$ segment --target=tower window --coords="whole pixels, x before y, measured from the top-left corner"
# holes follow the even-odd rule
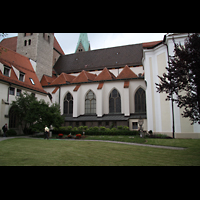
[[[29,41],[29,45],[31,45],[31,39],[29,39],[28,43]]]
[[[27,40],[24,41],[24,46],[27,46]]]
[[[48,34],[48,41],[50,44],[50,36]]]

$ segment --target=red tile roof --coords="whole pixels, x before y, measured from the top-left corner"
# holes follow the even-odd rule
[[[80,89],[81,84],[80,84],[76,85],[76,86],[73,91],[76,91],[74,92],[78,91],[79,87]]]
[[[40,82],[42,86],[44,86],[48,85],[57,78],[55,75],[52,75],[52,77],[46,76],[48,75],[43,75],[41,81]]]
[[[110,80],[116,79],[115,75],[112,73],[105,67],[101,73],[96,77],[94,81],[97,81]]]
[[[144,43],[142,43],[143,48],[151,48],[162,42],[162,40],[158,41],[156,41]]]
[[[0,61],[1,63],[10,67],[11,67],[11,73],[10,77],[3,75],[3,71],[1,74],[0,72],[0,80],[7,82],[33,90],[47,94],[42,87],[34,70],[28,58],[9,49],[1,45],[0,46]],[[15,68],[19,71],[24,73],[25,75],[25,77],[24,82],[20,81],[18,77],[16,75],[14,71],[14,67]],[[34,86],[31,82],[30,78],[34,81]]]
[[[17,35],[16,37],[7,38],[3,39],[0,43],[1,45],[6,47],[16,52],[17,44],[17,37],[18,39]],[[55,36],[54,37],[54,48],[63,55],[65,55],[65,54],[61,47],[60,46],[60,45],[57,40]]]
[[[124,81],[124,88],[129,88],[129,81]]]
[[[55,85],[66,84],[68,82],[69,83],[73,82],[71,81],[76,77],[74,76],[69,74],[63,73],[59,76],[59,77],[53,80],[50,84],[51,85]]]
[[[95,74],[90,73],[85,71],[84,69],[77,77],[73,79],[72,83],[76,83],[89,82],[94,81],[94,79],[95,79],[97,75]]]
[[[117,79],[125,79],[134,78],[138,78],[138,76],[126,65],[119,75],[118,75]]]
[[[100,82],[97,89],[102,89],[104,84],[104,82]]]
[[[0,45],[4,46],[16,52],[17,42],[17,37],[18,39],[17,35],[16,37],[7,38],[3,39],[0,43]]]
[[[52,92],[52,94],[55,94],[59,88],[60,87],[56,87]]]

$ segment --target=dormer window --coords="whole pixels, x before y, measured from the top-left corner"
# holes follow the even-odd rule
[[[7,66],[4,66],[4,75],[10,77],[10,73],[11,69],[10,71],[11,68]]]
[[[34,85],[35,85],[35,84],[32,78],[30,78],[31,83]]]
[[[20,72],[19,76],[19,80],[23,82],[24,82],[24,80],[25,74],[22,72]]]

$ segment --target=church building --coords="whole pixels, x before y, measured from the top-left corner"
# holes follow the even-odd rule
[[[107,127],[128,126],[130,130],[138,130],[138,120],[143,118],[143,129],[147,131],[151,130],[155,133],[165,134],[172,137],[172,106],[171,101],[165,101],[166,95],[161,93],[157,93],[155,83],[159,83],[158,75],[162,76],[168,65],[169,56],[173,54],[174,47],[173,40],[177,43],[183,44],[188,34],[166,34],[162,40],[158,41],[94,50],[91,49],[87,33],[81,33],[74,53],[65,55],[59,44],[55,42],[56,40],[53,33],[19,33],[17,41],[16,54],[28,57],[31,64],[41,84],[43,97],[47,101],[53,103],[57,102],[60,106],[61,113],[65,118],[64,126],[103,126]],[[182,110],[174,104],[175,138],[200,138],[200,125],[196,124],[192,125],[190,120],[181,116]],[[0,44],[5,47],[9,48],[4,39]],[[2,64],[2,77],[5,63],[0,60]],[[0,79],[0,85],[4,83]]]

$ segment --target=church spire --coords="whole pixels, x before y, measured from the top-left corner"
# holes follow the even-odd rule
[[[90,49],[90,42],[89,44],[87,33],[80,33],[78,42],[76,48],[75,53],[86,51],[89,51]]]

